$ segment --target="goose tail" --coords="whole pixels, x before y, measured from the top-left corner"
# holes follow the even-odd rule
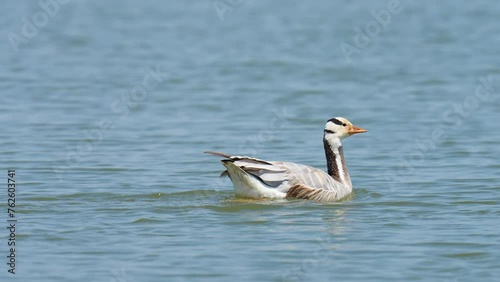
[[[208,154],[209,154],[222,157],[225,158],[231,158],[232,155],[221,152],[213,151],[206,151],[203,153]]]
[[[286,194],[270,187],[265,184],[255,177],[245,171],[230,160],[222,160],[222,164],[226,167],[228,175],[233,183],[234,188],[237,195],[244,197],[257,199],[262,198],[285,198]]]

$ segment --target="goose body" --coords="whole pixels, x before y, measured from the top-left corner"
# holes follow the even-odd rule
[[[229,176],[233,184],[235,191],[238,196],[257,199],[266,198],[298,198],[322,201],[338,201],[352,192],[352,184],[345,163],[341,141],[340,140],[353,134],[365,132],[367,130],[354,126],[345,118],[338,117],[329,119],[325,127],[323,141],[327,160],[328,172],[308,166],[291,162],[275,161],[269,161],[243,156],[234,156],[224,153],[209,151],[207,153],[223,157],[222,162],[226,169],[220,176]]]

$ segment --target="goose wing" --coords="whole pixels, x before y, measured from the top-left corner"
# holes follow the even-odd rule
[[[233,156],[228,154],[217,152],[209,151],[204,153],[206,153],[224,157],[223,161],[231,161],[235,165],[239,167],[247,173],[257,178],[266,185],[271,187],[276,188],[283,184],[284,182],[288,181],[287,177],[287,173],[286,169],[277,165],[272,162],[246,156]],[[226,170],[220,175],[223,176],[229,176]]]
[[[312,188],[317,189],[332,190],[336,190],[337,186],[342,185],[334,179],[324,171],[313,167],[295,163],[291,162],[271,162],[275,165],[285,170],[288,189],[296,185],[303,185]]]

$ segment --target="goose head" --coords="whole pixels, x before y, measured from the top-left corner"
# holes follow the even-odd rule
[[[366,130],[359,127],[353,125],[350,121],[345,118],[341,117],[336,117],[328,120],[325,126],[324,133],[326,138],[331,140],[332,139],[337,138],[341,140],[354,134],[367,132]]]

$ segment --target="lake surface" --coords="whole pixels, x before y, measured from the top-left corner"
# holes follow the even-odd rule
[[[0,43],[0,121],[1,183],[7,183],[7,169],[16,169],[16,275],[8,273],[7,185],[2,185],[0,197],[0,281],[368,281],[497,281],[500,274],[500,128],[500,6],[499,1],[422,3],[418,1],[293,1],[75,1],[48,2],[49,16],[36,1],[1,3],[2,39]],[[299,200],[259,201],[235,198],[231,181],[217,177],[223,169],[217,158],[201,154],[208,149],[250,155],[269,160],[285,160],[325,168],[322,134],[325,121],[334,116],[343,116],[369,132],[344,140],[344,149],[355,192],[342,202],[325,204]]]

